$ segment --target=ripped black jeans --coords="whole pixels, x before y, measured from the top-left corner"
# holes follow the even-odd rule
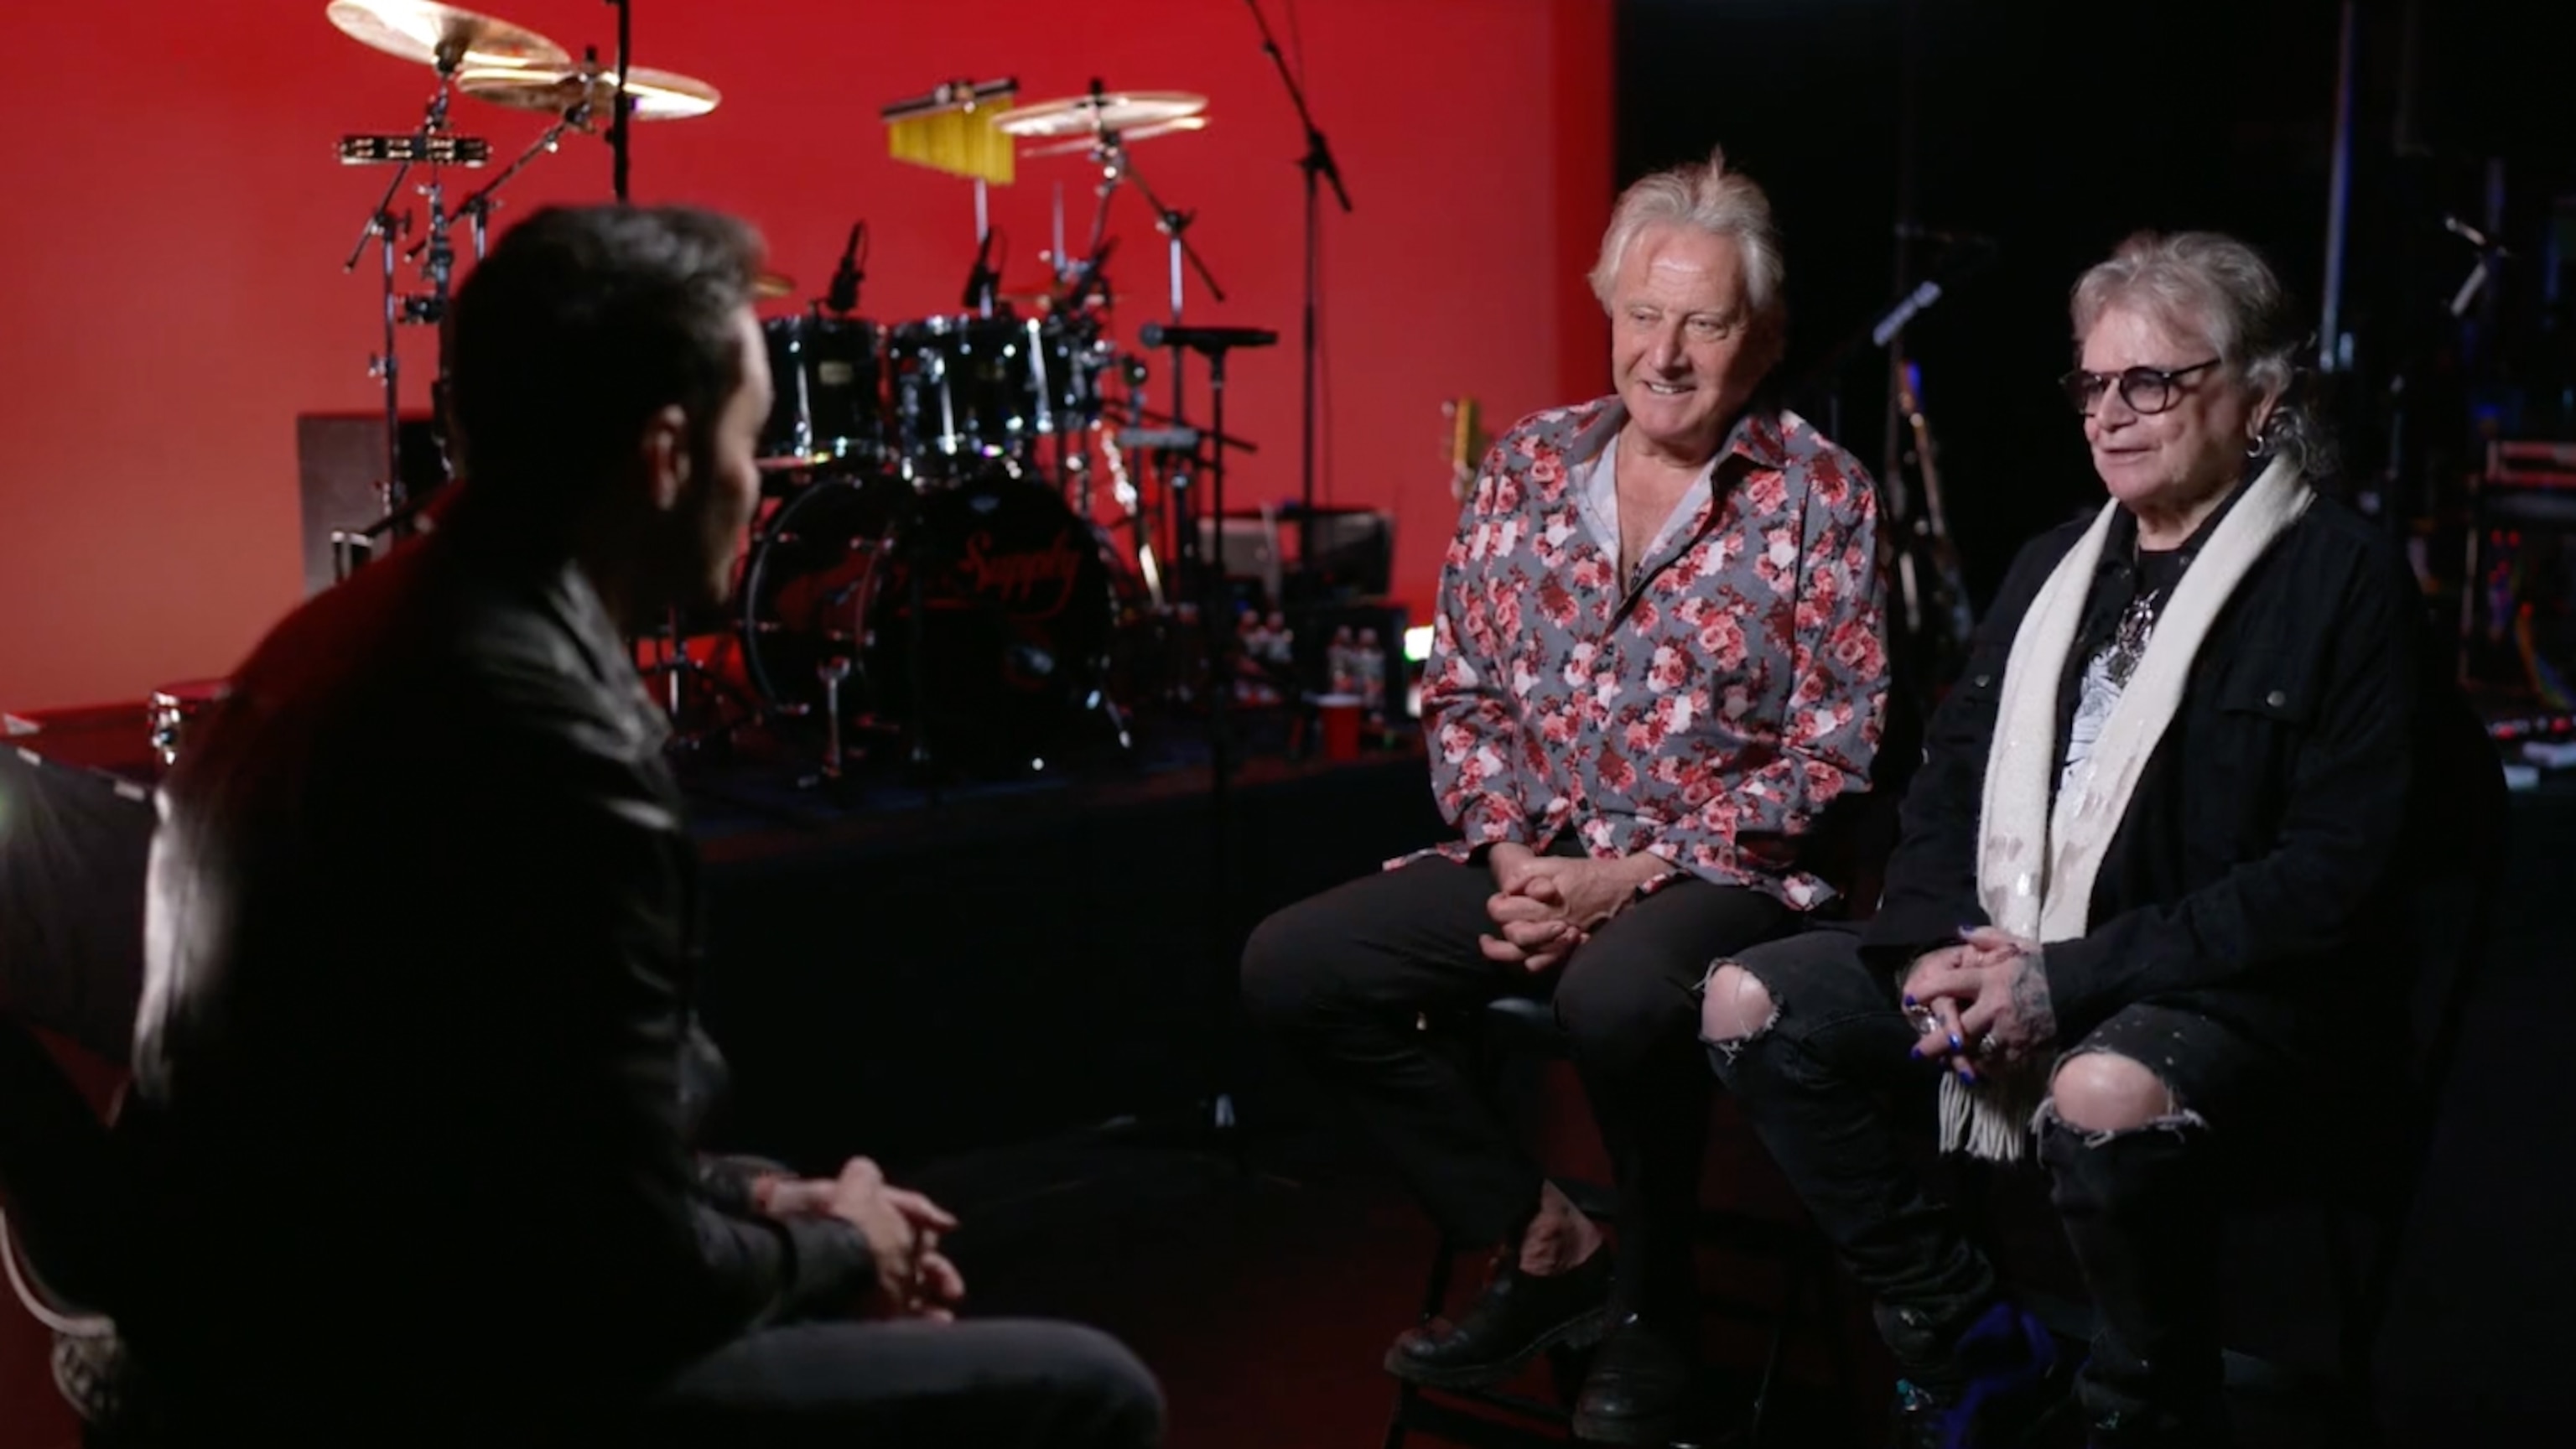
[[[1975,1319],[1998,1295],[1993,1268],[1904,1159],[1882,1092],[1928,1116],[1939,1067],[1908,1058],[1917,1036],[1898,1008],[1897,983],[1864,963],[1856,928],[1817,927],[1727,958],[1762,983],[1777,1011],[1750,1037],[1708,1043],[1712,1065],[1857,1280],[1879,1300],[1881,1326],[1905,1368],[1924,1372],[1922,1357]],[[2220,1370],[2217,1275],[2221,1204],[2210,1127],[2292,1110],[2283,1059],[2222,1021],[2180,1008],[2142,1003],[2125,1008],[2068,1050],[2117,1052],[2150,1068],[2167,1084],[2181,1111],[2148,1127],[2117,1133],[2081,1133],[2042,1110],[2039,1151],[2053,1178],[2052,1195],[2096,1306],[2099,1331],[2078,1388],[2090,1417],[2127,1424],[2213,1429]]]

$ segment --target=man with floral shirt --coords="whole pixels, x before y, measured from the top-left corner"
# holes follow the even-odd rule
[[[1696,1343],[1691,1237],[1709,1093],[1696,1035],[1696,994],[1711,959],[1768,938],[1837,899],[1809,856],[1826,806],[1867,790],[1888,688],[1872,484],[1857,462],[1804,421],[1757,396],[1783,348],[1782,262],[1765,195],[1716,156],[1641,180],[1621,197],[1590,281],[1611,316],[1615,396],[1526,418],[1486,458],[1446,561],[1423,706],[1437,797],[1461,838],[1277,914],[1253,935],[1244,964],[1246,1010],[1347,1095],[1451,1240],[1499,1248],[1489,1285],[1462,1314],[1405,1332],[1388,1353],[1389,1371],[1427,1386],[1471,1387],[1504,1379],[1544,1348],[1608,1340],[1576,1406],[1578,1438],[1660,1444],[1680,1417]],[[1620,1198],[1615,1252],[1552,1185],[1416,1025],[1423,1015],[1550,990],[1614,1166]]]

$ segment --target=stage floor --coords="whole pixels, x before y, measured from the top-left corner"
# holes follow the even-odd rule
[[[1233,963],[1242,933],[1267,912],[1438,834],[1418,752],[1339,765],[1255,759],[1237,777],[1220,857],[1202,768],[1179,759],[1127,779],[875,800],[865,811],[768,782],[698,777],[716,910],[707,1013],[738,1071],[726,1142],[823,1168],[854,1152],[877,1156],[966,1216],[954,1244],[978,1313],[1042,1313],[1088,1320],[1118,1332],[1164,1377],[1177,1445],[1266,1449],[1377,1442],[1393,1395],[1378,1358],[1417,1304],[1432,1235],[1383,1170],[1350,1150],[1302,1087],[1233,1027]],[[2423,1209],[2406,1243],[2378,1394],[2398,1443],[2546,1443],[2559,1425],[2565,1305],[2576,1300],[2576,1183],[2552,1148],[2576,1139],[2576,1100],[2556,1034],[2576,1016],[2576,948],[2562,904],[2576,897],[2576,780],[2562,773],[2515,797],[2495,945],[2471,1005]],[[0,787],[18,843],[70,801],[136,859],[149,829],[148,791],[94,765],[0,751]],[[1843,1333],[1861,1368],[1854,1388],[1811,1333],[1790,1358],[1798,1445],[1859,1445],[1880,1408],[1886,1373],[1847,1288]],[[2233,1254],[2261,1337],[2319,1344],[2313,1225],[2260,1223]],[[42,1334],[11,1307],[0,1311],[0,1449],[76,1442],[44,1376]],[[1708,1200],[1786,1217],[1795,1211],[1751,1139],[1721,1106],[1707,1164]],[[1536,1138],[1557,1170],[1600,1172],[1575,1085],[1559,1077],[1540,1100]],[[2002,1216],[2039,1277],[2062,1269],[2062,1252],[2028,1184]],[[1742,1333],[1712,1341],[1711,1358],[1739,1371],[1755,1362]],[[15,943],[0,965],[20,1001],[34,968]],[[1209,1132],[1220,1096],[1237,1118],[1233,1134]],[[103,1093],[116,1071],[92,1056],[83,1069]],[[112,991],[74,999],[111,1017]]]

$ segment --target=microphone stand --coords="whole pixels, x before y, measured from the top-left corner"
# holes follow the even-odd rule
[[[631,62],[631,0],[606,0],[617,12],[617,83],[612,97],[613,113],[608,139],[613,157],[613,191],[616,200],[623,205],[630,200],[631,134],[633,100],[628,91]]]
[[[1211,436],[1208,470],[1211,508],[1220,529],[1216,564],[1199,574],[1210,683],[1208,706],[1211,782],[1210,805],[1210,860],[1215,879],[1208,923],[1214,946],[1210,958],[1220,958],[1231,941],[1232,863],[1229,851],[1228,811],[1231,758],[1228,706],[1240,675],[1228,652],[1236,634],[1222,606],[1226,595],[1221,536],[1226,472],[1224,418],[1228,352],[1236,344],[1204,338],[1190,343],[1173,340],[1175,352],[1192,345],[1206,355],[1210,378]],[[1212,1070],[1210,1088],[1211,1125],[1222,1135],[1234,1126],[1234,1102],[1222,1072]]]
[[[1274,39],[1258,0],[1246,0],[1262,36],[1262,48],[1270,58],[1289,94],[1306,136],[1307,151],[1299,163],[1304,185],[1304,290],[1301,347],[1301,513],[1299,529],[1299,568],[1312,567],[1315,507],[1317,400],[1320,362],[1318,336],[1321,222],[1318,177],[1329,179],[1342,212],[1354,210],[1326,137],[1316,125],[1301,88]]]

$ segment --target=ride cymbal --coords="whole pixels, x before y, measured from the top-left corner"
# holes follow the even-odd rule
[[[495,66],[459,72],[457,87],[471,97],[511,109],[560,114],[587,98],[599,125],[613,119],[611,101],[618,88],[614,68],[586,77],[582,72]],[[713,111],[722,99],[714,86],[687,76],[646,67],[633,67],[627,77],[626,92],[634,100],[633,117],[638,122],[693,118]]]
[[[1148,126],[1163,125],[1199,115],[1208,105],[1207,96],[1178,92],[1103,92],[1032,104],[1006,111],[992,122],[996,130],[1025,139],[1062,139],[1093,136],[1105,132],[1127,132]]]
[[[450,70],[462,67],[565,69],[571,65],[571,54],[547,37],[515,24],[428,0],[332,0],[325,13],[336,28],[367,46],[408,61]]]
[[[1130,144],[1169,135],[1204,131],[1210,123],[1210,117],[1194,115],[1138,127],[1120,133],[1121,143]],[[1045,144],[1025,147],[1018,153],[1025,159],[1088,155],[1098,143],[1096,138],[1086,135],[1079,139],[1049,142]]]

